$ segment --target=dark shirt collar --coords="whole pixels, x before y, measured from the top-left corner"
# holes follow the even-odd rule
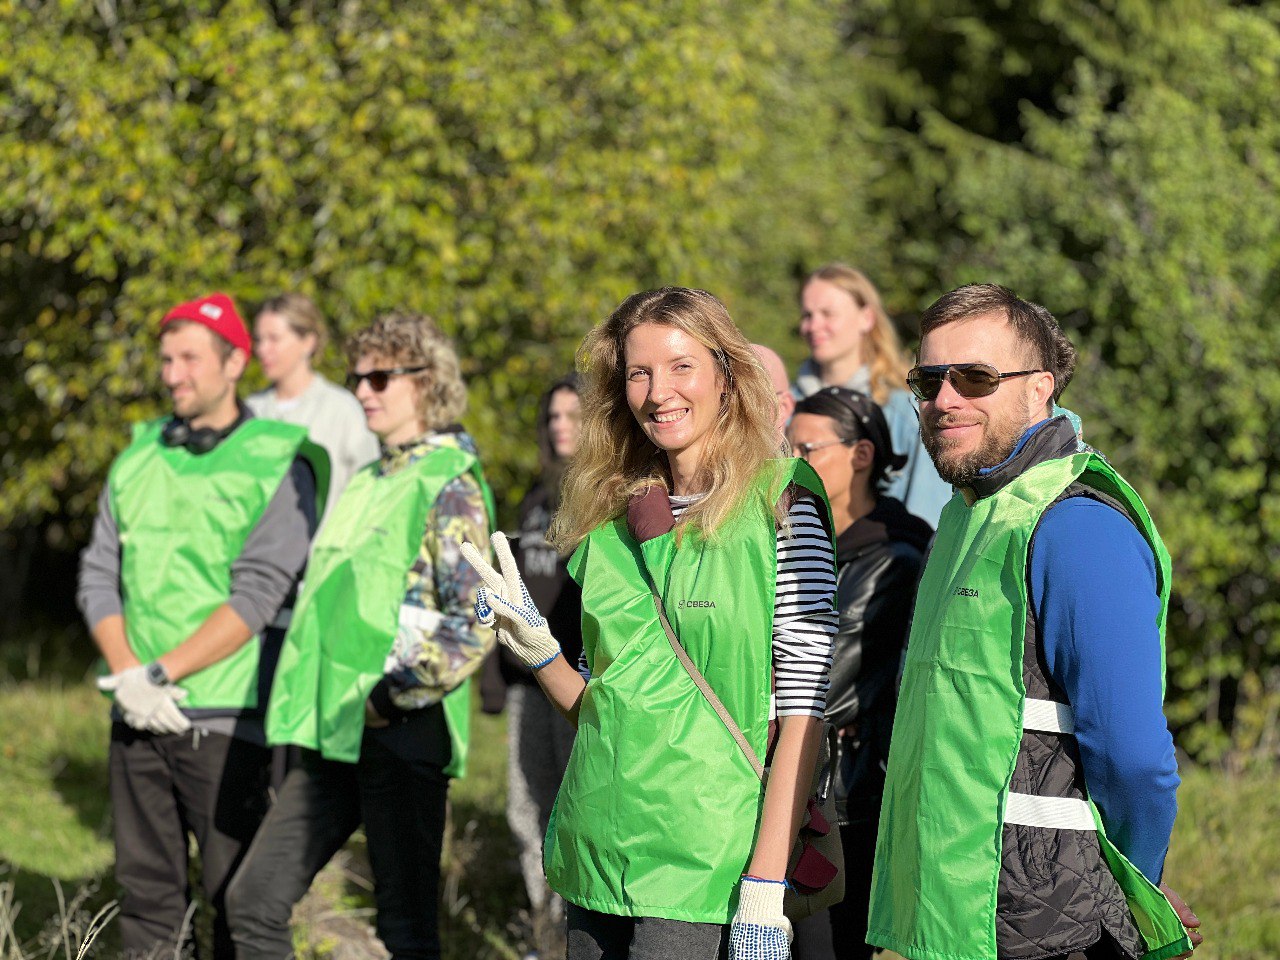
[[[975,498],[980,499],[992,496],[1029,469],[1043,462],[1068,456],[1087,449],[1076,432],[1075,426],[1066,415],[1058,415],[1034,424],[1023,433],[1013,451],[1004,461],[990,468],[984,468],[970,486]]]
[[[924,520],[909,513],[901,501],[886,495],[881,495],[871,512],[855,521],[836,538],[837,567],[843,566],[869,546],[887,542],[905,542],[923,552],[934,532],[932,527]]]
[[[237,398],[236,402],[237,410],[236,418],[229,424],[217,432],[224,438],[230,435],[247,421],[254,418],[254,414],[243,401]],[[169,421],[180,421],[189,422],[174,413],[170,413]]]

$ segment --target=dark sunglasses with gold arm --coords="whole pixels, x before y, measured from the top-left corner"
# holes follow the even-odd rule
[[[1005,379],[1047,372],[1042,369],[1022,370],[1002,373],[989,363],[963,363],[916,366],[909,371],[906,378],[907,385],[919,400],[932,401],[936,399],[944,382],[949,382],[959,395],[970,399],[983,397],[993,394]]]

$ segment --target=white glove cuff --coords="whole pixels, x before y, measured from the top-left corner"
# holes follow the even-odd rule
[[[513,637],[510,646],[514,653],[524,661],[531,669],[536,670],[546,666],[553,661],[563,650],[549,633],[545,633],[545,642],[541,637],[533,640],[525,639],[518,641]]]
[[[783,906],[786,884],[781,881],[770,881],[752,877],[744,876],[740,882],[739,899],[735,920],[741,923],[748,923],[781,927],[790,927],[785,917]]]

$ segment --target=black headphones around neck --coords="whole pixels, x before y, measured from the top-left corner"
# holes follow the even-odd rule
[[[183,447],[196,456],[210,453],[228,436],[247,419],[246,410],[241,406],[236,420],[225,428],[217,429],[209,427],[192,428],[186,419],[172,417],[163,428],[160,441],[167,447]]]

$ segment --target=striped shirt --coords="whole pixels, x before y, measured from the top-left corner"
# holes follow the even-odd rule
[[[834,547],[815,498],[805,493],[790,507],[787,526],[779,530],[777,540],[777,574],[772,639],[772,657],[775,683],[772,716],[804,715],[822,718],[825,714],[834,639],[838,629],[838,615],[834,607],[835,588]],[[702,495],[669,498],[676,521]],[[577,666],[585,680],[591,680],[584,652]]]

